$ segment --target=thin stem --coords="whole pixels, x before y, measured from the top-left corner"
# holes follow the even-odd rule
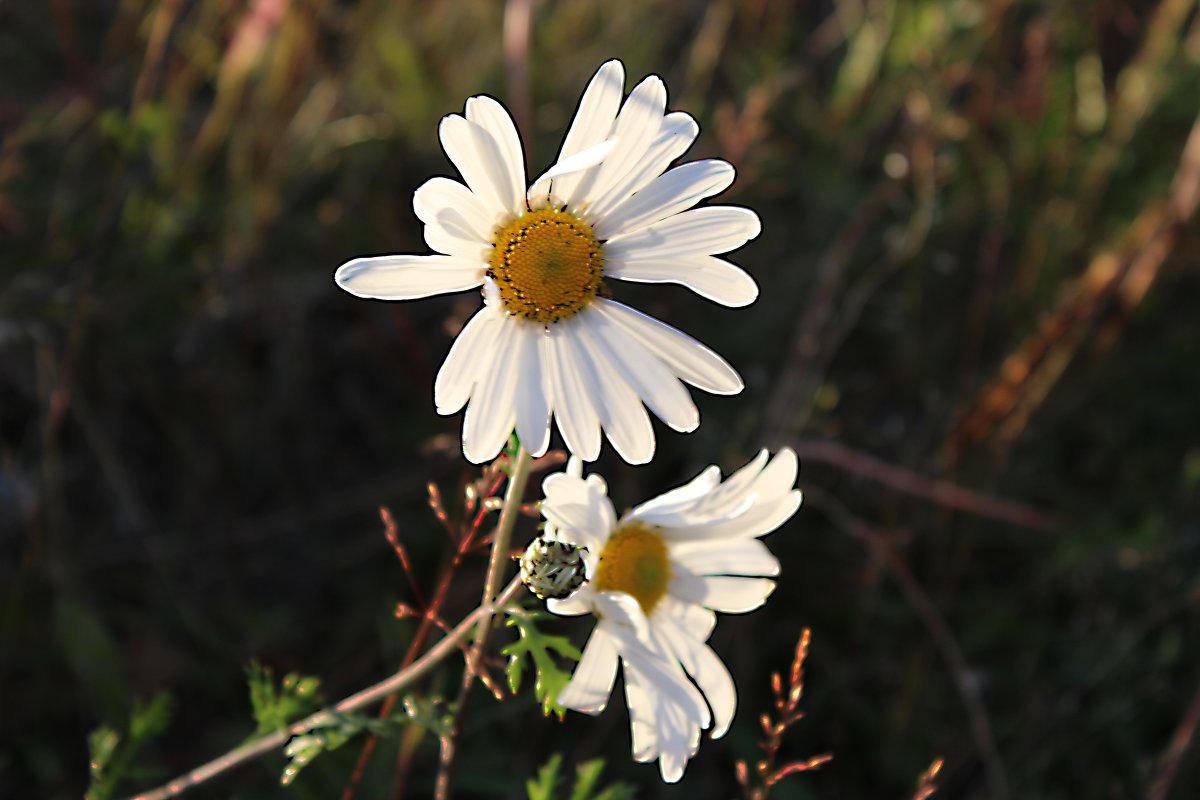
[[[464,618],[449,634],[413,663],[384,680],[344,699],[333,706],[333,711],[343,713],[355,711],[371,705],[404,688],[423,676],[448,656],[454,653],[481,620],[490,620],[496,611],[511,601],[522,587],[521,580],[514,578],[493,602],[485,602]],[[138,795],[129,800],[165,800],[179,795],[243,763],[282,746],[290,737],[331,722],[334,715],[326,708],[292,724],[288,727],[236,748],[200,767],[176,778],[165,785]]]
[[[493,537],[490,559],[480,607],[487,606],[508,560],[509,545],[530,472],[532,458],[522,443],[514,459],[499,521]],[[491,627],[492,614],[485,614],[479,619],[473,644],[467,659],[462,682],[455,706],[455,716],[449,733],[442,738],[438,773],[435,785],[435,800],[449,800],[451,793],[452,768],[456,750],[456,743],[478,667],[481,663]]]
[[[519,445],[512,467],[509,481],[496,530],[494,534],[486,579],[480,605],[488,605],[496,593],[508,558],[509,545],[531,470],[532,458],[523,445]],[[490,618],[481,621],[481,630],[485,629],[490,622]]]

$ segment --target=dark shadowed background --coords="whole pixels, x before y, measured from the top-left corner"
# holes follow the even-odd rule
[[[740,174],[721,201],[752,206],[765,232],[733,257],[758,279],[763,295],[750,309],[725,310],[678,288],[616,286],[617,296],[705,340],[741,370],[748,387],[735,399],[698,395],[703,427],[686,437],[658,427],[659,457],[641,469],[601,459],[618,507],[633,505],[715,463],[732,470],[762,447],[796,447],[807,504],[769,543],[784,564],[779,590],[761,613],[722,620],[713,640],[739,685],[740,715],[725,740],[705,741],[679,787],[661,787],[656,769],[632,764],[623,701],[598,718],[543,719],[528,690],[501,705],[478,693],[467,722],[456,780],[464,797],[513,797],[555,750],[571,764],[599,755],[645,797],[733,797],[735,760],[754,760],[771,670],[785,670],[802,627],[814,630],[802,720],[786,736],[783,758],[833,753],[832,763],[778,784],[775,798],[910,798],[919,773],[943,756],[940,798],[1191,798],[1200,777],[1193,735],[1200,718],[1200,312],[1200,133],[1200,23],[1193,0],[1016,3],[999,0],[534,3],[530,49],[512,48],[530,81],[505,68],[504,3],[477,0],[334,2],[323,0],[53,0],[0,4],[0,796],[75,799],[88,787],[88,733],[166,689],[174,700],[168,729],[145,747],[123,792],[150,786],[236,745],[252,732],[244,664],[317,675],[332,701],[394,670],[416,627],[392,615],[413,594],[382,532],[377,506],[390,506],[422,579],[432,583],[448,541],[426,505],[427,480],[451,497],[475,474],[456,449],[460,420],[434,414],[431,383],[455,333],[479,302],[477,294],[393,304],[357,300],[334,287],[332,270],[354,255],[425,251],[410,195],[428,176],[453,173],[435,138],[438,120],[481,91],[498,96],[521,117],[533,172],[551,163],[585,82],[604,59],[622,57],[631,81],[656,71],[703,130],[689,157],[723,156]],[[353,741],[279,789],[280,756],[271,755],[199,790],[196,798],[338,798],[362,747]],[[388,797],[398,743],[383,739],[355,796]],[[465,565],[444,615],[454,621],[477,601],[483,557]],[[411,795],[428,796],[438,748],[427,736],[407,776]],[[458,666],[422,690],[453,694]]]

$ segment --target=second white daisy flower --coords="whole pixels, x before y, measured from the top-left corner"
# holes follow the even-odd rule
[[[477,464],[495,457],[514,428],[527,449],[538,456],[548,449],[552,416],[571,452],[589,462],[599,455],[602,430],[625,461],[644,464],[654,455],[654,434],[643,403],[673,429],[686,432],[697,428],[700,416],[683,383],[717,394],[736,394],[744,386],[737,372],[718,355],[682,332],[607,297],[606,280],[678,283],[726,306],[745,306],[757,298],[757,285],[742,269],[716,256],[736,249],[760,233],[759,217],[748,209],[726,206],[692,207],[731,185],[735,170],[723,160],[702,160],[667,169],[694,142],[699,128],[688,114],[666,111],[666,88],[658,76],[648,76],[624,98],[624,69],[618,60],[602,65],[586,90],[555,165],[527,189],[521,143],[510,116],[496,100],[482,95],[468,99],[464,114],[444,117],[439,131],[443,147],[466,183],[435,177],[417,189],[413,205],[434,255],[397,255],[354,259],[338,268],[338,285],[358,296],[393,300],[412,299],[484,286],[485,305],[462,330],[436,378],[435,403],[439,413],[451,415],[467,405],[462,437],[464,454]]]
[[[571,681],[557,697],[560,705],[587,713],[600,713],[606,706],[621,662],[631,727],[633,756],[637,761],[658,761],[664,781],[677,782],[699,745],[700,732],[711,725],[714,739],[725,734],[736,711],[736,689],[727,668],[706,643],[716,622],[714,611],[740,613],[757,609],[773,591],[780,564],[758,538],[778,528],[795,513],[802,499],[795,487],[798,466],[795,454],[786,448],[769,461],[766,451],[722,483],[719,469],[712,465],[691,482],[640,505],[618,520],[602,479],[597,474],[581,477],[581,464],[574,459],[568,471],[545,479],[542,512],[547,519],[547,538],[587,549],[587,583],[567,599],[547,601],[550,611],[564,615],[594,614],[598,620]]]

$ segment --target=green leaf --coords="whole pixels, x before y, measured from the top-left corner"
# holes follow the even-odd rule
[[[122,781],[137,774],[134,764],[135,757],[145,744],[165,731],[169,719],[170,699],[168,693],[160,692],[147,703],[135,702],[123,732],[109,725],[100,726],[88,736],[90,773],[89,787],[85,796],[87,800],[107,800],[113,796]]]
[[[520,638],[500,651],[510,659],[506,671],[510,689],[514,694],[519,691],[524,675],[524,658],[527,654],[533,663],[535,672],[535,697],[542,703],[545,716],[554,712],[561,720],[567,711],[555,701],[559,693],[570,680],[570,674],[559,668],[557,660],[553,654],[576,661],[582,656],[580,652],[565,636],[545,634],[536,627],[536,619],[546,616],[538,612],[528,612],[521,610],[510,610],[507,625],[518,629]]]
[[[631,785],[623,783],[615,783],[596,794],[595,789],[604,768],[604,760],[598,758],[576,766],[576,776],[574,785],[569,795],[569,800],[634,800],[634,790]],[[526,787],[529,800],[553,800],[558,794],[556,790],[560,781],[561,755],[556,753],[539,769],[536,779],[527,780]]]
[[[324,719],[303,732],[292,736],[284,746],[284,755],[289,759],[279,779],[283,786],[290,785],[301,771],[319,755],[339,748],[359,733],[368,732],[381,737],[389,736],[405,725],[414,724],[428,729],[440,736],[448,735],[452,723],[448,716],[437,712],[437,701],[406,696],[402,702],[403,714],[384,719],[329,710],[324,713]]]
[[[322,704],[318,693],[320,682],[318,678],[293,672],[284,677],[277,690],[272,670],[253,660],[246,668],[251,704],[257,727],[252,738],[268,734],[287,726],[289,722],[313,712]]]
[[[539,769],[536,779],[528,780],[526,786],[529,800],[553,800],[555,786],[558,780],[558,772],[561,765],[562,755],[556,753]]]

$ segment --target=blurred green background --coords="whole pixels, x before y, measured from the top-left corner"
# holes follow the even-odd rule
[[[784,565],[780,588],[762,613],[723,619],[713,641],[740,686],[740,716],[726,739],[705,742],[678,788],[630,761],[623,702],[596,719],[543,720],[528,691],[503,705],[475,696],[457,771],[461,796],[512,797],[556,749],[571,763],[599,755],[644,797],[733,797],[735,760],[753,759],[771,670],[785,670],[802,627],[813,628],[803,719],[787,736],[783,759],[833,752],[831,764],[777,785],[775,798],[906,798],[934,757],[945,757],[938,798],[1192,798],[1199,782],[1200,586],[1200,233],[1193,214],[1200,191],[1200,22],[1195,1],[1006,2],[1002,0],[534,2],[529,50],[510,48],[530,85],[505,71],[505,3],[478,0],[329,2],[325,0],[53,0],[0,4],[0,796],[78,798],[88,785],[87,733],[165,688],[174,698],[168,730],[145,749],[127,793],[170,777],[241,742],[252,730],[243,666],[250,660],[319,676],[331,701],[392,671],[415,629],[391,612],[414,597],[382,533],[376,507],[390,505],[422,577],[431,582],[448,542],[426,505],[426,480],[452,499],[474,474],[456,449],[460,418],[438,418],[431,405],[432,378],[477,295],[395,304],[359,301],[332,285],[333,268],[358,254],[425,251],[410,195],[428,176],[453,173],[435,138],[438,119],[481,91],[530,110],[525,132],[534,172],[551,162],[585,81],[604,59],[623,58],[631,81],[655,71],[703,130],[689,157],[724,156],[740,170],[723,201],[756,208],[765,233],[733,257],[759,280],[763,296],[748,310],[721,309],[679,288],[616,286],[617,296],[705,340],[741,370],[748,388],[736,399],[697,395],[705,424],[689,437],[658,428],[659,457],[641,469],[602,459],[618,507],[630,506],[715,462],[732,470],[762,446],[798,448],[807,505],[770,543]],[[319,760],[286,791],[276,784],[283,759],[273,754],[195,792],[196,798],[339,797],[361,748],[355,742]],[[397,743],[382,741],[355,796],[389,796]],[[456,620],[477,598],[482,557],[463,567],[445,617]],[[421,744],[407,782],[412,795],[428,796],[437,758],[431,737]],[[426,689],[453,694],[454,670]]]

